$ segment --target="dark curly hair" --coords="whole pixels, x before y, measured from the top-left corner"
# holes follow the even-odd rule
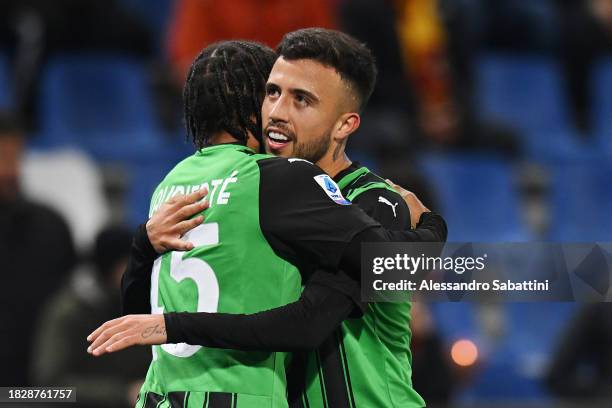
[[[277,49],[277,54],[287,60],[309,59],[314,60],[324,65],[335,69],[343,80],[347,82],[358,97],[360,111],[364,109],[373,91],[376,82],[377,70],[375,59],[370,49],[364,44],[347,34],[338,31],[320,28],[306,28],[285,34]]]
[[[261,107],[263,101],[265,85],[273,65],[277,57],[273,50],[259,43],[239,40],[240,41],[224,41],[212,44],[204,49],[196,58],[190,68],[183,91],[185,124],[187,131],[187,136],[191,138],[195,146],[200,149],[210,144],[210,137],[217,132],[226,131],[241,143],[246,144],[249,130],[262,143],[262,130]]]

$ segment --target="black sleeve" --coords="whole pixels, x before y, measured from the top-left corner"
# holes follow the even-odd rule
[[[122,277],[121,286],[121,302],[123,315],[132,314],[146,314],[151,313],[150,299],[151,275],[153,264],[158,255],[155,251],[149,240],[146,229],[146,224],[142,224],[136,230],[132,244],[127,268]]]
[[[324,271],[317,271],[308,282],[299,300],[281,307],[249,315],[217,313],[164,313],[167,334],[169,343],[177,343],[184,342],[208,347],[266,351],[297,351],[312,350],[319,346],[345,318],[352,316],[356,317],[367,307],[359,302],[359,289],[358,284],[341,272],[332,274]]]
[[[410,228],[410,211],[408,206],[401,196],[397,193],[383,188],[375,188],[366,191],[358,195],[353,201],[353,203],[363,209],[367,215],[380,223],[384,228],[397,231],[405,230]]]
[[[357,234],[345,248],[341,256],[341,263],[340,267],[356,280],[360,279],[361,263],[361,248],[363,243],[392,242],[445,242],[447,237],[447,229],[445,221],[438,213],[428,212],[422,214],[418,224],[414,230],[393,231],[380,227],[369,228]]]
[[[327,270],[336,270],[343,269],[355,279],[359,280],[360,270],[361,243],[372,242],[438,242],[446,240],[446,224],[438,214],[424,214],[416,230],[395,231],[385,229],[357,206],[349,203],[343,198],[337,185],[322,170],[308,162],[292,159],[273,158],[260,161],[260,224],[264,235],[277,255],[286,259],[295,265],[303,272],[316,265]]]
[[[318,167],[306,161],[293,159],[272,158],[258,161],[260,168],[260,226],[265,237],[277,255],[296,265],[301,272],[308,274],[306,270],[313,270],[316,265],[330,271],[338,270],[340,256],[348,242],[357,234],[365,229],[380,225],[357,206],[345,200],[335,182]]]

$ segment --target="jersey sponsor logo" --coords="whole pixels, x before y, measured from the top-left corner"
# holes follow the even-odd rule
[[[315,176],[314,179],[331,199],[338,204],[343,205],[350,205],[351,202],[345,199],[336,183],[332,180],[330,176],[326,174],[320,174],[322,175]]]
[[[383,203],[387,205],[391,206],[395,219],[397,216],[396,211],[396,207],[399,203],[392,204],[391,202],[384,197],[380,196],[378,198],[378,202]]]

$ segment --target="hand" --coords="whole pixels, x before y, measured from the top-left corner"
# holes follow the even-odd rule
[[[407,190],[387,179],[386,181],[391,185],[398,194],[400,194],[408,206],[410,211],[411,223],[411,227],[414,229],[419,222],[422,214],[426,212],[431,212],[428,208],[424,206],[422,202],[417,198],[415,194]]]
[[[183,251],[188,251],[194,248],[193,243],[182,240],[181,237],[188,231],[198,226],[204,221],[204,217],[200,215],[191,219],[188,218],[210,207],[208,201],[201,201],[207,194],[207,189],[200,189],[188,195],[177,195],[160,206],[146,224],[147,234],[154,249],[159,254],[172,250]]]
[[[97,357],[103,354],[114,352],[136,345],[154,345],[165,344],[167,341],[165,322],[163,314],[144,314],[140,315],[129,315],[106,322],[88,336],[87,340],[92,343],[87,349],[88,353],[92,354]]]

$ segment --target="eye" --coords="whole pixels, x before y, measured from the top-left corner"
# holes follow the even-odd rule
[[[266,96],[269,97],[278,97],[280,94],[280,90],[275,86],[268,86],[266,89]]]
[[[304,107],[309,105],[309,101],[304,95],[298,94],[295,97],[295,99],[298,104],[299,105]]]

